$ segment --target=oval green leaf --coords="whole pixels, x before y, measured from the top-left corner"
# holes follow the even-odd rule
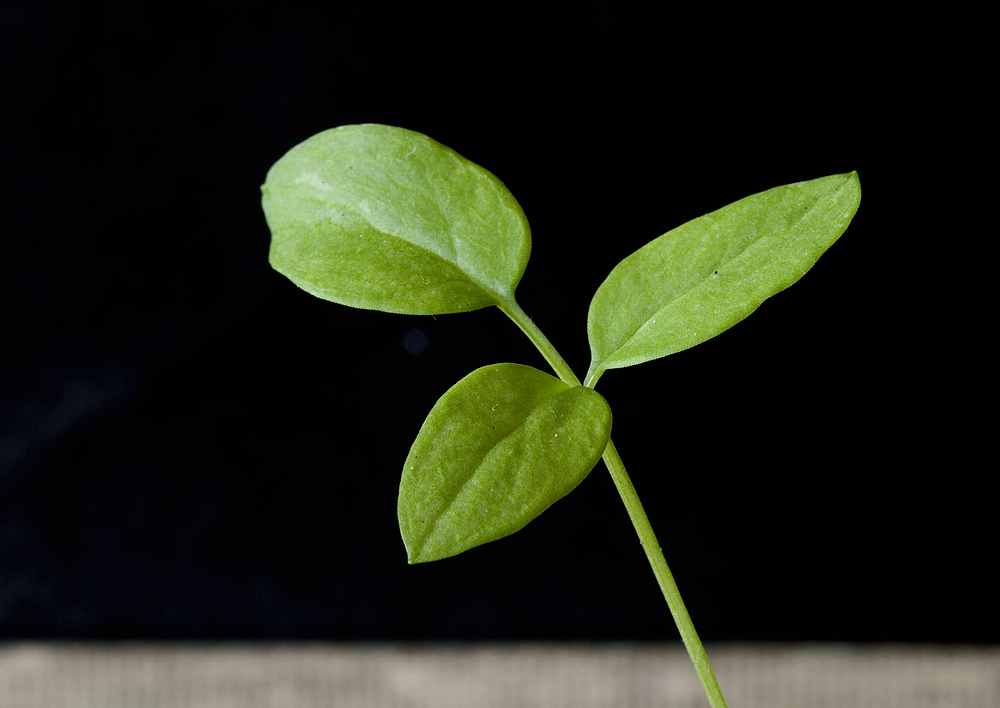
[[[620,262],[596,292],[588,312],[588,330],[592,359],[587,381],[593,381],[606,369],[630,366],[681,351],[712,338],[750,315],[764,300],[798,281],[845,230],[859,207],[861,192],[857,172],[781,186],[743,199],[683,225],[659,237]]]
[[[423,134],[384,125],[346,125],[319,133],[293,148],[270,169],[262,189],[262,204],[272,237],[269,259],[273,267],[309,293],[344,305],[407,314],[438,314],[476,310],[511,298],[526,266],[530,250],[530,233],[526,217],[513,196],[494,175]]]
[[[555,502],[570,492],[588,475],[602,455],[610,435],[612,412],[603,397],[589,389],[570,385],[532,367],[513,364],[498,364],[478,369],[459,381],[439,399],[423,424],[407,458],[401,480],[398,504],[399,524],[410,564],[445,558],[518,531]]]

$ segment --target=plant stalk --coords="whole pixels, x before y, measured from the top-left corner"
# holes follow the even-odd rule
[[[728,708],[704,648],[689,614],[635,489],[613,442],[609,439],[603,458],[627,510],[645,553],[701,682],[712,708]]]
[[[603,458],[626,508],[654,574],[695,668],[712,708],[728,708],[706,653],[689,614],[635,489],[613,442],[609,439]],[[512,298],[498,305],[503,312],[509,316],[530,339],[562,381],[572,385],[581,385],[580,381],[567,363],[541,331]],[[592,389],[600,373],[595,376],[588,375],[587,385]]]
[[[497,305],[525,334],[534,344],[561,380],[568,384],[579,386],[581,382],[566,362],[547,338],[515,301],[511,299]]]

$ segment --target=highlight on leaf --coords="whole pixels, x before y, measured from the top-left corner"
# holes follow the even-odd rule
[[[589,307],[588,330],[592,359],[585,384],[592,385],[605,370],[630,366],[672,354],[710,339],[747,317],[766,299],[796,282],[845,231],[859,207],[861,192],[857,172],[787,185],[749,196],[667,232],[620,262],[598,289]]]
[[[530,249],[530,232],[526,217],[515,199],[495,175],[421,133],[384,125],[346,125],[319,133],[291,149],[271,169],[262,188],[262,204],[271,235],[270,261],[273,267],[311,294],[348,306],[407,314],[438,314],[469,311],[511,300],[527,265]]]
[[[446,558],[517,531],[571,491],[590,473],[602,455],[609,439],[612,415],[609,406],[600,394],[580,386],[572,386],[532,367],[514,364],[496,364],[475,370],[448,390],[437,402],[425,420],[405,462],[399,492],[397,516],[410,564]]]

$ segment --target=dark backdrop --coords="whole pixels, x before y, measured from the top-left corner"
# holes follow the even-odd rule
[[[705,639],[796,640],[1000,641],[994,599],[998,536],[994,495],[983,486],[985,419],[972,404],[992,398],[977,364],[976,330],[965,320],[972,285],[991,277],[974,265],[988,238],[973,218],[985,114],[974,107],[986,45],[982,21],[930,14],[878,18],[834,5],[804,14],[798,4],[766,3],[747,10],[645,16],[595,7],[552,19],[514,7],[465,12],[330,4],[318,15],[281,2],[264,11],[202,3],[196,13],[82,4],[2,3],[3,177],[0,355],[0,636],[99,638],[661,639],[677,635],[603,463],[581,486],[518,534],[447,561],[408,567],[394,516],[399,472],[413,437],[436,398],[473,368],[498,361],[545,365],[528,341],[496,309],[432,318],[353,310],[313,298],[270,269],[258,189],[270,165],[292,146],[321,130],[348,123],[381,122],[424,132],[494,172],[518,198],[533,227],[533,252],[518,299],[580,374],[587,367],[586,315],[589,298],[617,261],[666,230],[746,195],[785,183],[858,170],[865,198],[851,228],[802,281],[716,340],[657,362],[605,374],[599,387],[615,411],[614,435],[701,633]]]

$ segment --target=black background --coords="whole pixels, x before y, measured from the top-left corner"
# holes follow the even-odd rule
[[[984,303],[974,290],[992,277],[979,264],[996,232],[978,225],[986,114],[976,107],[988,45],[981,20],[915,11],[904,17],[874,17],[849,6],[762,3],[748,9],[650,15],[584,6],[557,18],[513,6],[455,10],[326,4],[323,11],[203,4],[196,10],[2,3],[2,214],[0,366],[0,636],[93,638],[670,639],[677,634],[603,463],[578,489],[516,535],[445,561],[408,567],[394,516],[399,472],[410,443],[437,397],[472,369],[502,360],[546,366],[517,328],[495,309],[431,318],[353,310],[313,298],[270,269],[258,188],[271,164],[296,143],[335,125],[376,121],[424,132],[495,173],[518,198],[532,225],[534,250],[517,299],[580,374],[587,368],[586,314],[590,296],[619,259],[674,226],[749,194],[785,183],[858,170],[865,197],[850,229],[799,284],[717,339],[667,359],[605,374],[599,387],[615,411],[614,435],[703,639],[1000,642],[994,578],[1000,538],[986,450],[988,383],[979,366]]]

